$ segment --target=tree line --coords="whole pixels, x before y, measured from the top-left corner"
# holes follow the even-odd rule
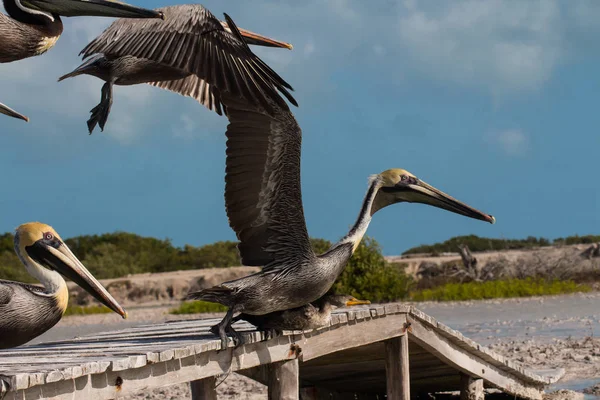
[[[410,254],[423,253],[438,254],[446,252],[457,252],[458,245],[467,245],[470,250],[475,252],[526,249],[554,245],[592,244],[600,242],[600,235],[586,235],[582,236],[576,235],[552,240],[530,236],[524,239],[502,239],[479,237],[475,235],[469,235],[454,237],[443,242],[430,245],[420,245],[407,250],[403,254],[405,255]]]

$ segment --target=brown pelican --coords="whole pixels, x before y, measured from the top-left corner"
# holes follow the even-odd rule
[[[55,45],[63,30],[63,26],[60,16],[95,16],[137,18],[162,18],[161,14],[156,11],[136,7],[113,0],[3,0],[4,7],[9,16],[0,13],[0,63],[5,63],[43,54]]]
[[[177,5],[158,9],[165,15],[166,22],[143,20],[145,21],[118,20],[82,50],[83,58],[94,56],[70,73],[60,77],[59,81],[79,75],[86,74],[98,77],[106,82],[102,88],[101,102],[91,110],[91,116],[87,123],[90,135],[97,123],[103,131],[112,103],[112,85],[131,85],[146,83],[193,98],[211,110],[222,114],[219,92],[228,92],[255,104],[259,103],[268,108],[266,97],[272,98],[284,105],[275,88],[282,92],[293,104],[297,105],[287,89],[293,90],[287,83],[251,51],[248,44],[292,49],[291,45],[237,27],[226,13],[226,21],[220,21],[201,5]]]
[[[244,320],[254,325],[259,329],[265,331],[274,331],[279,334],[284,330],[305,330],[314,329],[325,326],[331,321],[331,312],[338,307],[347,307],[359,305],[367,305],[371,302],[367,300],[359,300],[349,295],[336,295],[332,294],[324,296],[313,303],[310,303],[304,306],[288,310],[275,312],[263,315],[254,315],[242,313],[232,319],[232,324],[240,320]]]
[[[21,114],[5,105],[1,103],[0,104],[0,113],[16,118],[18,118],[26,121],[27,123],[29,120],[29,118]]]
[[[304,218],[301,195],[300,174],[301,130],[289,109],[272,102],[269,107],[275,112],[268,112],[261,107],[223,94],[221,100],[228,114],[225,203],[230,225],[240,241],[238,247],[243,265],[264,267],[260,272],[187,295],[190,297],[222,304],[230,308],[225,317],[214,329],[221,336],[223,350],[227,344],[227,332],[232,333],[240,344],[242,338],[230,327],[234,313],[241,312],[252,315],[260,315],[303,306],[323,296],[331,287],[342,271],[363,237],[374,213],[387,206],[401,202],[423,203],[494,224],[495,219],[453,198],[421,180],[404,169],[390,169],[370,177],[367,192],[357,219],[347,235],[323,254],[317,256],[312,250]]]
[[[26,343],[53,327],[61,318],[68,305],[68,291],[66,283],[61,275],[68,277],[91,294],[102,303],[125,318],[126,312],[90,273],[75,256],[52,227],[36,222],[21,225],[17,228],[14,240],[15,251],[29,273],[42,283],[43,287],[10,281],[0,280],[0,349],[14,347]]]

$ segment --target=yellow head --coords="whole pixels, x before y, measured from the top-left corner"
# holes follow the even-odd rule
[[[389,169],[379,174],[374,177],[375,184],[378,185],[378,191],[371,210],[371,215],[380,209],[399,202],[412,202],[426,204],[457,213],[462,215],[492,223],[496,222],[493,216],[483,213],[459,201],[419,179],[413,174],[403,169]]]
[[[15,235],[15,250],[30,272],[46,285],[57,287],[64,286],[64,281],[55,272],[69,278],[83,288],[108,307],[125,318],[126,312],[96,279],[92,275],[71,251],[58,234],[51,226],[37,222],[30,222],[17,227]],[[66,308],[66,288],[60,299]]]

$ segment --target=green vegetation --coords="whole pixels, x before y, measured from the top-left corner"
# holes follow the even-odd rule
[[[223,312],[227,311],[227,307],[220,304],[203,301],[191,301],[182,303],[179,307],[170,310],[170,313],[178,315],[183,314],[208,313],[214,313]]]
[[[102,305],[83,306],[69,305],[65,311],[64,316],[77,315],[101,314],[113,312],[109,308]]]
[[[80,236],[65,240],[67,244],[83,263],[98,279],[117,278],[132,274],[140,273],[209,268],[220,268],[241,265],[235,242],[223,241],[200,247],[186,245],[182,248],[175,247],[168,239],[159,239],[139,236],[131,233],[116,232],[108,234]],[[15,280],[25,282],[36,282],[22,266],[14,251],[12,233],[0,234],[0,279]]]
[[[564,238],[558,238],[552,241],[545,238],[538,238],[531,236],[524,239],[505,239],[483,238],[472,234],[467,236],[460,236],[449,239],[444,242],[431,245],[422,245],[406,250],[403,254],[429,253],[436,254],[447,252],[456,252],[458,245],[463,244],[467,245],[472,252],[485,251],[496,251],[514,249],[526,249],[552,245],[561,245],[586,244],[600,242],[600,235],[571,236]]]
[[[411,299],[415,301],[450,301],[473,300],[500,298],[525,297],[547,295],[554,295],[581,292],[587,292],[591,290],[590,286],[583,284],[578,284],[572,281],[549,281],[542,279],[526,278],[528,279],[519,279],[503,280],[480,282],[456,283],[449,283],[439,287],[417,291],[411,295]]]
[[[406,297],[412,284],[412,279],[404,274],[404,269],[385,261],[378,243],[373,238],[365,237],[357,249],[342,273],[332,288],[333,293],[348,294],[360,299],[365,299],[374,302],[383,302],[401,299]],[[332,244],[322,239],[312,239],[313,247],[317,253],[324,253]]]

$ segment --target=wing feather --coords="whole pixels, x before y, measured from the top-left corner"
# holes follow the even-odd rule
[[[280,109],[287,110],[287,105],[277,91],[281,92],[292,104],[298,105],[288,90],[292,90],[291,86],[254,54],[244,40],[234,22],[226,15],[228,25],[232,33],[226,31],[218,20],[206,9],[200,5],[178,5],[158,9],[165,15],[165,21],[146,19],[119,19],[85,47],[80,54],[85,58],[97,53],[102,53],[109,57],[133,56],[165,64],[197,76],[222,92],[228,91],[232,96],[241,97],[272,112],[271,105],[274,101]]]
[[[270,113],[265,110],[223,93],[221,100],[226,107],[229,120],[227,131],[226,187],[225,192],[226,209],[230,224],[240,241],[238,247],[244,265],[265,265],[263,270],[284,269],[298,264],[298,260],[314,257],[305,223],[301,198],[300,173],[301,130],[291,112],[271,103],[274,113]]]
[[[171,91],[194,99],[206,107],[210,110],[214,111],[219,115],[223,115],[224,108],[219,98],[218,93],[205,81],[194,75],[189,75],[188,77],[177,80],[153,82],[147,83],[150,85]]]

